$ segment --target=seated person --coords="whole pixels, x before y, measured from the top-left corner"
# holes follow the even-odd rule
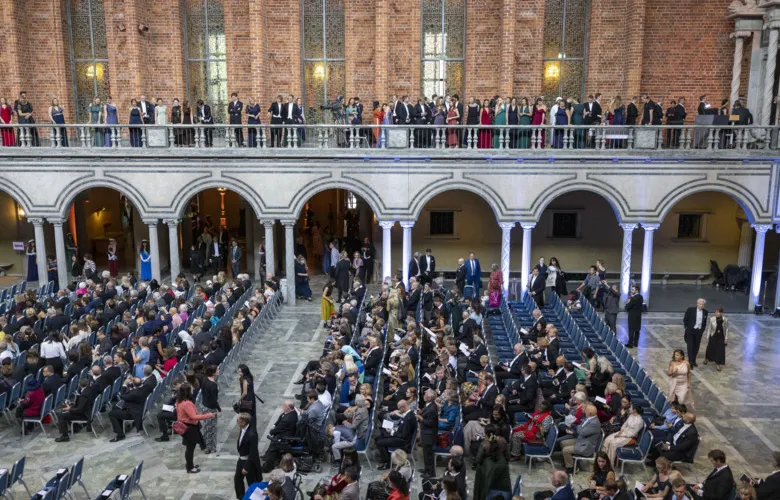
[[[91,411],[97,397],[101,395],[102,391],[101,386],[96,383],[90,384],[89,378],[79,379],[79,390],[73,405],[67,404],[60,410],[58,410],[58,421],[60,433],[60,437],[55,439],[56,442],[66,442],[70,441],[69,432],[69,422],[76,420],[83,421],[90,421]],[[91,422],[87,424],[87,431],[91,430]],[[75,426],[73,431],[76,432]]]
[[[294,402],[290,400],[286,400],[282,406],[282,412],[268,435],[271,442],[266,452],[261,458],[264,465],[263,472],[270,472],[277,464],[285,446],[279,442],[286,438],[295,437],[297,429],[298,415],[294,407]]]
[[[390,453],[387,448],[401,448],[405,450],[410,450],[412,445],[411,440],[417,426],[417,421],[414,413],[409,409],[409,405],[406,400],[402,399],[398,402],[397,414],[400,418],[398,424],[390,431],[382,427],[378,435],[375,439],[375,443],[379,453],[381,462],[377,469],[382,470],[387,470],[390,466]]]

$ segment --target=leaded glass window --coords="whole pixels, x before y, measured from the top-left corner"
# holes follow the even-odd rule
[[[104,102],[109,94],[109,72],[105,14],[103,0],[68,0],[66,6],[69,23],[70,39],[71,67],[73,79],[73,92],[74,114],[77,123],[83,123],[89,120],[87,108],[91,105],[95,97],[100,97]]]
[[[549,104],[557,97],[583,99],[585,80],[585,68],[588,25],[588,0],[546,0],[543,55],[544,63],[542,93]],[[621,50],[618,46],[613,50]]]
[[[421,13],[422,32],[421,55],[421,93],[426,96],[459,94],[463,100],[464,89],[465,20],[465,0],[422,0]]]
[[[228,99],[224,14],[222,0],[183,0],[185,13],[186,57],[187,81],[188,85],[187,94],[191,107],[195,108],[197,100],[201,99],[210,106],[215,123],[226,123]]]
[[[302,0],[302,13],[303,17],[302,38],[303,75],[304,89],[303,104],[307,122],[313,123],[332,122],[333,115],[328,111],[321,110],[321,106],[334,102],[337,96],[345,97],[344,102],[348,99],[345,95],[346,88],[345,47],[345,17],[344,0]]]

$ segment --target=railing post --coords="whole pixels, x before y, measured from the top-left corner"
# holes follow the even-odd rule
[[[142,148],[147,148],[147,129],[146,127],[142,127],[142,138],[141,136],[142,144]]]
[[[230,127],[226,125],[225,130],[225,143],[226,147],[232,147],[232,140],[230,132]]]
[[[91,148],[93,147],[92,134],[92,129],[90,128],[85,128],[86,132],[86,146],[87,148]]]
[[[175,145],[175,137],[174,126],[170,125],[168,127],[169,134],[168,135],[168,143],[169,141],[168,147],[173,148]]]
[[[86,148],[86,137],[84,132],[84,128],[77,128],[77,131],[79,138],[80,143],[82,148]]]
[[[409,139],[410,146],[409,149],[415,149],[414,142],[414,134],[412,129],[408,128],[407,129],[409,132],[410,141]]]
[[[259,135],[261,139],[262,146],[263,150],[267,148],[267,136],[265,127],[259,127]]]
[[[51,136],[51,140],[55,148],[56,147],[60,147],[61,143],[60,132],[58,127],[53,127],[51,131],[52,132]]]
[[[707,149],[712,151],[713,147],[713,129],[709,127],[708,131],[707,142]]]

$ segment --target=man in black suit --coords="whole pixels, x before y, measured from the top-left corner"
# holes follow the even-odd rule
[[[283,106],[282,111],[282,118],[285,125],[291,125],[297,123],[297,117],[299,114],[299,109],[292,94],[288,94],[287,101]],[[289,127],[285,129],[287,135],[284,141],[288,144],[292,145],[293,128]]]
[[[238,94],[234,91],[231,95],[231,101],[228,106],[229,122],[232,125],[242,125],[242,117],[243,103],[238,98]],[[242,127],[234,128],[235,140],[239,147],[244,147],[243,132]]]
[[[203,99],[198,99],[196,113],[196,122],[204,126],[204,138],[206,147],[211,147],[213,143],[213,131],[212,126],[214,122],[211,112],[210,106],[204,103]]]
[[[752,480],[757,496],[757,500],[770,500],[780,498],[780,451],[773,452],[774,463],[773,472],[763,480]]]
[[[97,397],[102,393],[102,389],[98,385],[94,383],[90,385],[88,377],[79,381],[79,392],[74,404],[66,404],[58,413],[58,423],[61,436],[55,439],[56,442],[66,442],[70,441],[69,434],[69,422],[76,420],[81,421],[89,421],[92,408]]]
[[[409,96],[403,96],[401,100],[397,102],[394,115],[397,119],[397,123],[403,125],[407,125],[411,123],[414,116],[414,110],[409,102]]]
[[[630,102],[627,107],[626,118],[626,125],[636,125],[636,121],[639,114],[638,109],[636,105],[638,98],[637,96],[633,96]]]
[[[420,278],[420,256],[419,252],[415,252],[412,258],[409,263],[409,267],[408,272],[407,279],[411,279],[413,277],[417,278],[422,285],[422,281]]]
[[[113,359],[110,355],[103,356],[103,369],[102,376],[109,384],[113,384],[121,375],[122,372],[120,367],[115,366]]]
[[[426,248],[425,255],[419,258],[418,262],[420,274],[420,278],[423,282],[423,284],[427,283],[431,283],[436,276],[435,272],[436,264],[435,259],[431,252],[431,248]]]
[[[362,257],[365,269],[365,284],[371,283],[374,271],[374,261],[376,254],[376,249],[370,241],[368,237],[365,237],[361,250],[361,257]]]
[[[46,320],[44,327],[46,331],[55,331],[59,332],[63,326],[69,325],[71,319],[63,314],[63,308],[59,305],[54,305],[54,314],[49,316]]]
[[[628,325],[628,341],[625,347],[629,348],[638,347],[638,343],[641,329],[641,316],[642,312],[643,298],[636,285],[631,285],[631,293],[624,307],[627,313]]]
[[[507,399],[507,412],[512,418],[516,412],[531,412],[534,410],[537,390],[539,388],[538,379],[536,374],[531,366],[527,364],[522,367],[522,377],[518,379],[509,386],[506,387],[503,392]]]
[[[381,363],[382,357],[382,350],[375,342],[370,345],[370,347],[366,353],[363,363],[364,369],[364,376],[372,378],[372,379],[376,377],[378,368]]]
[[[438,432],[438,409],[435,402],[436,398],[436,393],[430,389],[424,393],[425,408],[418,410],[417,418],[420,426],[420,441],[422,445],[423,451],[424,468],[418,471],[425,477],[435,477],[435,462],[434,447],[436,443]]]
[[[601,497],[610,500],[629,500],[628,492],[621,490],[618,484],[615,480],[607,480],[604,484],[604,489],[607,496]]]
[[[208,248],[207,255],[207,259],[210,264],[214,267],[214,272],[217,273],[224,269],[225,255],[225,251],[217,237],[214,237]]]
[[[406,299],[405,307],[407,312],[412,312],[416,314],[417,307],[419,302],[421,298],[422,292],[420,285],[418,281],[413,281],[411,284],[411,291]]]
[[[282,102],[282,97],[280,93],[277,97],[276,102],[272,103],[268,110],[268,114],[270,119],[270,125],[275,126],[284,124],[283,111],[284,104]],[[278,127],[272,127],[270,132],[271,140],[270,147],[282,147],[282,128]]]
[[[716,114],[717,110],[713,109],[707,101],[707,95],[700,95],[700,102],[697,109],[697,113],[700,115]]]
[[[422,99],[418,99],[414,109],[414,122],[418,125],[426,125],[429,123],[430,111],[426,103]],[[415,138],[415,147],[424,148],[432,146],[429,140],[428,131],[422,128],[416,128],[414,132]]]
[[[528,363],[528,357],[522,344],[518,343],[513,346],[514,358],[508,362],[503,362],[496,364],[494,370],[496,381],[500,389],[504,389],[504,381],[508,379],[518,379],[522,378],[522,367]]]
[[[455,283],[461,296],[463,295],[463,293],[466,281],[466,275],[465,260],[462,258],[458,258],[458,267],[456,271],[455,278]]]
[[[274,426],[269,433],[272,438],[277,439],[282,439],[296,436],[298,416],[294,406],[294,402],[290,400],[286,400],[282,406],[282,412]],[[281,446],[272,441],[262,458],[265,463],[264,472],[269,472],[278,462],[281,452]]]
[[[147,100],[145,95],[141,95],[137,103],[137,107],[139,108],[141,117],[144,124],[154,124],[155,122],[154,106]]]
[[[120,402],[109,413],[109,418],[116,436],[109,441],[112,442],[117,442],[125,439],[123,420],[133,420],[137,431],[140,432],[142,429],[143,410],[146,399],[152,392],[157,383],[155,377],[152,373],[154,368],[147,364],[144,368],[144,379],[128,377],[124,385],[120,394]]]
[[[57,391],[64,383],[63,379],[59,375],[55,373],[52,365],[45,365],[42,372],[44,378],[40,386],[43,388],[45,396],[52,395],[56,396]]]
[[[545,282],[544,278],[540,276],[539,269],[535,267],[532,271],[531,277],[529,278],[528,289],[529,292],[539,308],[544,308],[544,298]]]
[[[251,415],[247,413],[240,413],[237,418],[237,422],[239,427],[239,436],[237,442],[237,453],[239,457],[237,463],[234,478],[234,485],[237,498],[242,498],[246,492],[246,486],[250,485],[256,482],[262,481],[262,465],[258,449],[258,435],[256,429],[250,425],[251,421]]]
[[[678,461],[693,462],[695,453],[699,442],[699,435],[695,425],[696,417],[694,413],[688,412],[683,415],[684,424],[676,434],[672,437],[671,441],[660,444],[650,450],[646,464],[654,464],[655,459],[662,456],[673,462]]]
[[[575,390],[577,383],[577,378],[574,372],[574,365],[568,361],[563,364],[563,379],[557,383],[558,390],[556,394],[553,394],[550,398],[552,404],[564,404],[568,402]]]
[[[699,499],[706,500],[731,500],[731,493],[734,486],[734,480],[732,472],[726,461],[725,453],[721,450],[717,449],[713,449],[707,455],[714,469],[707,477],[703,483],[693,485],[692,489]]]
[[[686,310],[683,321],[684,329],[684,339],[686,343],[688,360],[692,368],[697,367],[696,359],[699,351],[703,334],[707,327],[708,323],[708,311],[704,308],[706,304],[706,300],[702,298],[698,298],[696,307],[690,307]]]
[[[351,265],[346,250],[341,252],[341,258],[335,266],[335,282],[339,292],[338,297],[338,301],[341,302],[346,299],[350,291],[350,273]]]
[[[493,408],[495,404],[495,399],[498,394],[498,389],[494,382],[494,378],[492,374],[488,373],[484,375],[486,387],[482,394],[473,404],[463,407],[462,412],[462,420],[464,423],[482,418],[489,418],[492,413]]]
[[[749,109],[743,106],[741,101],[737,100],[734,104],[732,113],[739,117],[737,124],[741,126],[752,125],[754,121],[753,116]]]
[[[382,470],[386,470],[390,468],[390,453],[387,448],[401,448],[408,452],[411,452],[411,439],[417,426],[415,415],[410,411],[408,402],[404,399],[400,399],[397,404],[396,415],[400,416],[400,422],[391,433],[382,427],[381,431],[381,435],[374,440],[380,457],[380,463],[377,469]]]
[[[641,125],[648,125],[653,123],[656,119],[655,115],[656,113],[656,103],[651,99],[647,93],[643,93],[641,97],[643,105],[644,104],[641,122]]]

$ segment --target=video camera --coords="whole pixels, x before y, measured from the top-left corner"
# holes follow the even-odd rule
[[[344,112],[343,101],[343,96],[337,95],[334,101],[325,104],[320,106],[320,109],[324,111],[328,109],[331,113],[332,122],[336,123],[346,123],[346,116]]]

